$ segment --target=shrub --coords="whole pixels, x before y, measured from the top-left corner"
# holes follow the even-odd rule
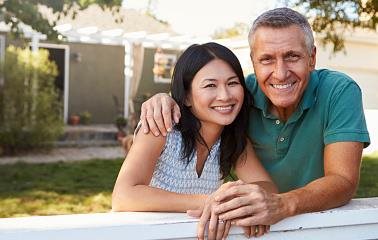
[[[80,123],[85,124],[83,125],[87,125],[91,123],[92,115],[89,111],[83,111],[85,112],[81,112],[79,116],[80,116]]]
[[[4,149],[6,153],[13,153],[19,150],[27,149],[44,146],[48,148],[58,138],[62,131],[63,127],[63,122],[61,114],[62,105],[58,99],[58,91],[53,84],[57,75],[57,68],[54,62],[48,60],[48,50],[40,50],[36,52],[32,52],[28,49],[22,49],[11,46],[6,49],[5,61],[1,63],[0,100],[0,146]]]

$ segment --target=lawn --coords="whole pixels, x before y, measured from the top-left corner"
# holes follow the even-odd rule
[[[117,175],[123,160],[118,159],[116,160],[96,160],[68,163],[32,164],[21,163],[13,165],[0,165],[0,217],[10,217],[34,215],[46,215],[75,213],[106,212],[110,210],[111,206],[110,202],[112,189]]]
[[[99,212],[106,212],[110,210],[111,206],[111,192],[119,169],[122,163],[122,159],[114,160],[96,160],[80,162],[44,164],[27,164],[21,163],[13,165],[0,165],[0,217],[11,217],[35,215],[44,215]],[[378,154],[365,156],[362,163],[360,185],[356,197],[369,197],[378,196]]]

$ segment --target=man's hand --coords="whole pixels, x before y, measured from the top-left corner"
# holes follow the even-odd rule
[[[251,227],[255,225],[272,225],[286,217],[291,216],[283,200],[279,194],[270,193],[260,186],[256,184],[244,184],[246,183],[232,186],[222,191],[217,192],[215,196],[216,201],[220,202],[213,210],[215,214],[219,215],[219,219],[225,220],[231,220],[233,225],[245,227]],[[264,232],[261,226],[260,226],[258,232]]]
[[[167,132],[171,131],[173,125],[171,120],[173,119],[175,123],[178,123],[181,116],[179,107],[173,99],[168,94],[162,93],[158,93],[143,103],[141,107],[141,114],[140,118],[142,125],[143,133],[148,133],[150,130],[156,136],[160,136],[160,132],[164,136],[166,136]]]

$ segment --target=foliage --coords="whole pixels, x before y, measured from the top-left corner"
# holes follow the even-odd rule
[[[48,50],[40,50],[37,52],[32,52],[28,49],[23,49],[10,46],[6,50],[5,60],[2,64],[1,69],[1,76],[4,82],[0,87],[0,144],[6,152],[14,152],[17,150],[49,145],[59,136],[62,131],[63,123],[60,112],[61,105],[58,99],[58,93],[54,85],[55,78],[57,75],[57,69],[56,64],[48,60]]]
[[[90,123],[92,118],[92,114],[88,111],[84,111],[79,114],[80,118],[80,123],[84,124],[85,125],[86,125]]]
[[[212,38],[217,39],[227,38],[231,38],[241,36],[248,33],[249,29],[248,25],[244,23],[235,23],[234,26],[233,26],[229,28],[221,28],[216,30],[212,36]]]
[[[2,20],[11,27],[11,31],[17,35],[23,32],[20,29],[21,23],[27,24],[37,31],[46,35],[48,39],[53,40],[58,39],[58,33],[53,28],[61,17],[71,14],[74,19],[78,10],[82,10],[88,7],[92,4],[98,4],[103,9],[110,9],[114,15],[119,11],[122,1],[123,0],[63,0],[59,1],[55,0],[54,1],[48,0],[2,0],[0,3],[0,20]],[[46,18],[39,10],[41,6],[44,6],[51,9],[56,18],[56,19],[52,21]],[[116,19],[116,21],[122,21],[122,19]]]
[[[123,131],[126,126],[127,126],[128,120],[122,116],[120,115],[116,118],[115,122],[116,126],[119,131]]]
[[[111,194],[115,180],[123,160],[117,159],[115,160],[96,160],[66,163],[32,164],[19,163],[12,165],[0,165],[0,172],[1,177],[0,186],[0,217],[11,217],[35,215],[47,215],[98,212],[108,212],[111,208]]]
[[[315,1],[305,0],[295,0],[291,1],[288,1],[292,7],[299,7],[300,11],[307,14],[310,19],[314,31],[323,35],[321,42],[324,45],[329,43],[333,45],[334,52],[336,52],[344,49],[344,39],[343,34],[346,30],[358,27],[368,29],[375,31],[377,30],[378,20],[378,0],[319,0]]]

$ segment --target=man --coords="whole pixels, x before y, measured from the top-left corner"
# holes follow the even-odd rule
[[[218,204],[210,203],[204,209],[199,225],[199,237],[203,239],[203,232],[208,219],[215,214],[222,220],[231,220],[233,224],[246,227],[261,224],[268,225],[273,224],[289,216],[308,212],[325,210],[345,204],[352,198],[358,186],[360,162],[363,148],[370,144],[364,116],[360,88],[352,79],[341,73],[324,69],[315,71],[316,53],[311,27],[304,16],[288,8],[278,8],[264,13],[255,20],[249,34],[250,55],[256,75],[246,77],[247,86],[253,98],[253,104],[251,108],[248,132],[257,155],[279,188],[280,194],[270,193],[255,184],[233,184],[218,191],[215,198]],[[168,95],[160,94],[143,104],[141,118],[144,131],[152,130],[154,134],[166,134],[166,129],[170,129],[172,114],[176,122],[179,117],[179,109]]]

